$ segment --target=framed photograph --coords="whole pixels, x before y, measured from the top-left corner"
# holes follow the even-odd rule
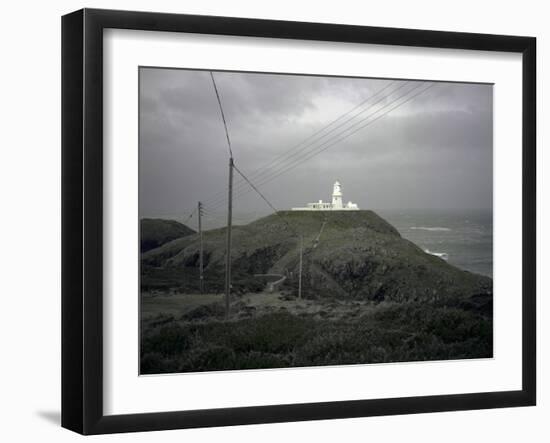
[[[84,9],[62,17],[62,171],[63,175],[62,426],[83,434],[93,434],[536,405],[535,178],[536,38],[234,18]]]

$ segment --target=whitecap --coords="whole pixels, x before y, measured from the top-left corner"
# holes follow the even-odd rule
[[[414,226],[409,228],[412,230],[417,230],[436,231],[451,231],[451,229],[446,227],[426,227],[422,226],[418,227]]]
[[[425,251],[424,252],[431,255],[436,256],[444,260],[448,260],[449,257],[447,253],[443,252],[435,252],[428,250],[430,249],[425,249]]]

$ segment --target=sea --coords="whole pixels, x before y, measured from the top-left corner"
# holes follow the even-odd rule
[[[382,217],[395,227],[403,237],[411,241],[429,253],[439,256],[455,266],[465,270],[491,277],[493,276],[493,221],[492,210],[447,210],[433,209],[425,210],[413,209],[411,210],[374,210]]]

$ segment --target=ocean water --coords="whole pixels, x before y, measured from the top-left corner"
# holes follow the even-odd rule
[[[492,211],[476,210],[418,210],[383,210],[375,211],[395,227],[403,237],[413,242],[426,251],[443,257],[450,263],[462,269],[491,277],[493,273],[493,224]]]

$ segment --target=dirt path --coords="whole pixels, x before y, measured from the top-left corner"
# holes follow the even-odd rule
[[[272,292],[251,293],[240,296],[233,296],[231,302],[231,318],[242,318],[242,316],[257,316],[285,310],[294,315],[306,315],[324,319],[338,320],[344,318],[352,318],[361,316],[373,308],[372,304],[363,301],[345,300],[326,300],[300,299],[286,296],[277,291]],[[153,319],[159,315],[171,315],[178,320],[184,314],[200,306],[215,304],[223,304],[224,294],[173,294],[175,295],[142,296],[141,314],[143,320]]]
[[[254,274],[254,277],[272,278],[276,278],[277,280],[269,282],[267,282],[267,286],[266,288],[268,292],[272,293],[277,286],[281,284],[285,281],[287,277],[286,276],[282,274],[269,273],[267,274]]]

